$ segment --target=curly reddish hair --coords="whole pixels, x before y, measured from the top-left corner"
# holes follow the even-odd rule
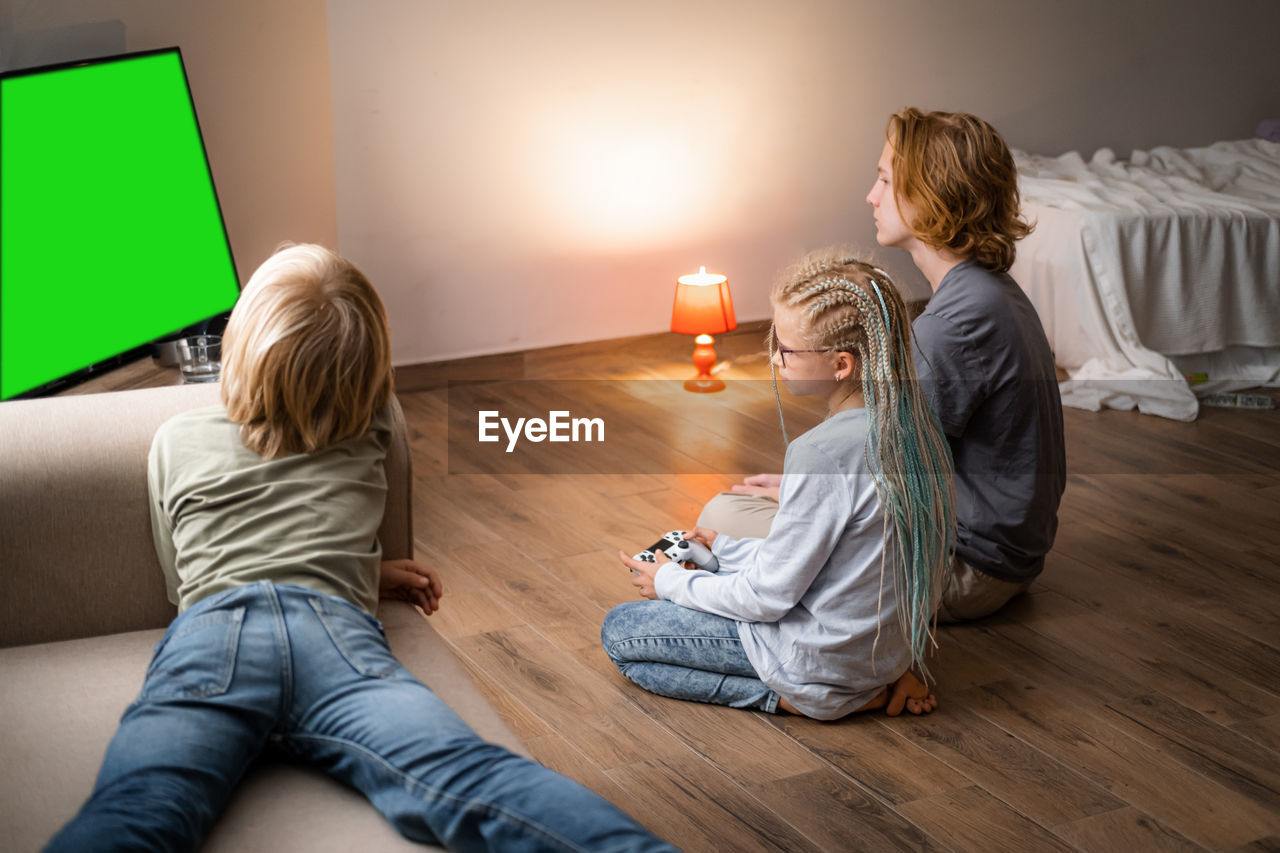
[[[1021,217],[1016,165],[1005,141],[991,125],[972,114],[936,111],[925,113],[911,106],[890,117],[885,132],[892,149],[893,191],[900,208],[911,212],[903,218],[912,234],[930,247],[945,249],[995,272],[1007,271],[1015,259],[1015,242],[1029,235],[1034,227]]]

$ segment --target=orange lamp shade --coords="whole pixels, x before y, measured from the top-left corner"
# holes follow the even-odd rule
[[[671,320],[671,331],[684,334],[720,334],[736,328],[736,321],[726,275],[707,274],[704,265],[698,274],[681,275],[678,279]]]

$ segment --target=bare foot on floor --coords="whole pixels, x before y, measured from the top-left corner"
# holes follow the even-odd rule
[[[885,688],[865,705],[857,709],[857,713],[883,708],[888,716],[899,716],[904,709],[914,715],[921,715],[930,713],[937,708],[938,703],[935,695],[929,692],[928,687],[913,675],[912,671],[908,670],[891,685]],[[778,705],[779,710],[794,714],[801,715],[786,699],[780,697]]]
[[[886,689],[888,696],[885,713],[890,716],[897,716],[905,710],[914,715],[929,714],[938,707],[937,697],[929,691],[928,687],[917,678],[911,671],[907,670],[899,677],[895,683]]]

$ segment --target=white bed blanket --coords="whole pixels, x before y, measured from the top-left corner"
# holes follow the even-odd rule
[[[1205,148],[1136,150],[1126,162],[1103,148],[1088,162],[1075,152],[1052,158],[1015,152],[1025,213],[1038,226],[1020,245],[1011,274],[1028,293],[1040,314],[1058,362],[1072,376],[1062,387],[1064,403],[1085,408],[1131,408],[1182,420],[1193,420],[1199,411],[1195,395],[1182,376],[1187,372],[1207,373],[1210,380],[1198,390],[1221,390],[1280,381],[1280,142],[1245,140],[1218,143]]]

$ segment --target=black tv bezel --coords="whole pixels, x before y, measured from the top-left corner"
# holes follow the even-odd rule
[[[55,72],[75,68],[100,65],[164,54],[176,54],[183,75],[186,91],[204,158],[205,167],[213,194],[238,294],[243,290],[238,269],[212,167],[189,76],[180,46],[133,51],[79,60],[73,60],[0,72],[0,81],[18,77]],[[50,396],[136,361],[152,353],[156,343],[168,340],[218,324],[225,325],[230,308],[161,335],[154,339],[124,352],[105,358],[50,381],[7,398],[0,399],[0,404],[13,400],[31,399]],[[4,325],[0,316],[0,329]]]

